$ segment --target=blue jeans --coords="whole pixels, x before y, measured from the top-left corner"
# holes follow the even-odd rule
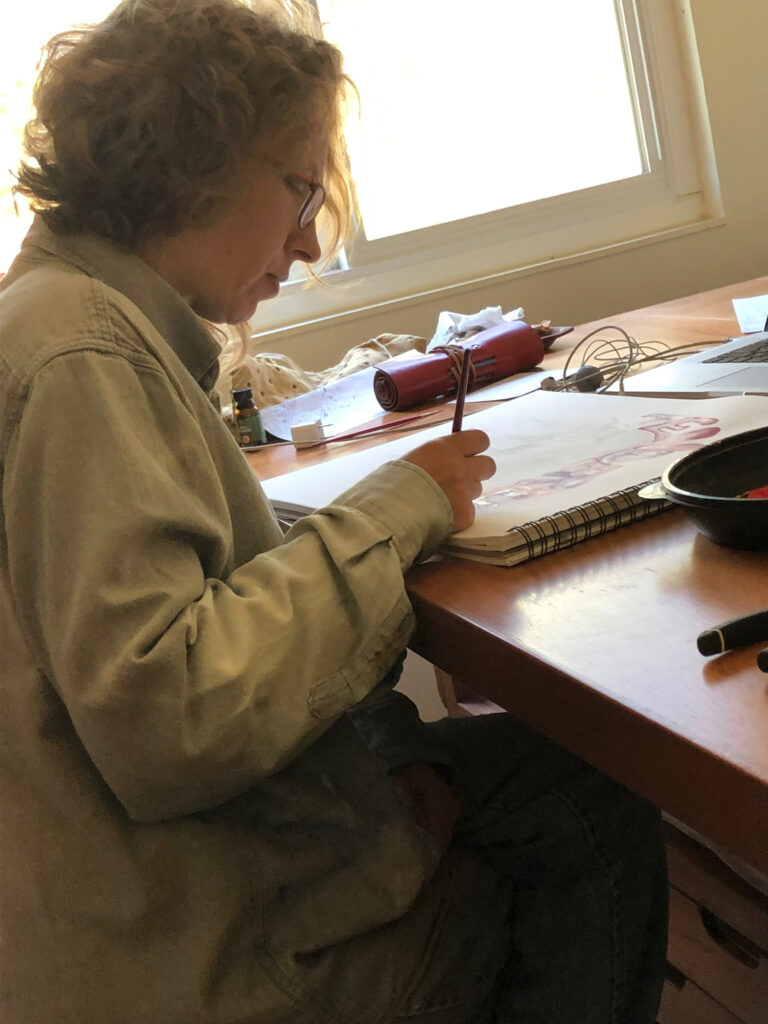
[[[431,725],[451,752],[458,770],[458,787],[465,810],[443,869],[460,878],[448,912],[436,931],[420,971],[408,995],[390,1019],[407,1024],[647,1024],[655,1023],[663,982],[667,929],[667,878],[659,811],[506,713],[470,719],[446,719]],[[488,871],[498,880],[493,913],[483,903]],[[474,893],[467,862],[478,867],[478,887]]]

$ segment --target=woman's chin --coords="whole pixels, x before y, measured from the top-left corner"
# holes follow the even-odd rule
[[[280,281],[270,274],[259,280],[255,286],[239,297],[241,301],[234,303],[228,311],[226,320],[222,321],[231,324],[237,324],[247,322],[254,314],[260,302],[275,298],[280,292]]]
[[[217,324],[238,325],[246,322],[254,315],[260,299],[252,297],[245,301],[234,304],[226,304],[216,305],[212,303],[193,305],[193,309],[196,314],[209,322]]]

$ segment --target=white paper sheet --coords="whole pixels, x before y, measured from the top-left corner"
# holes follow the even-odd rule
[[[742,334],[764,331],[768,315],[768,294],[745,298],[733,298],[733,304]]]

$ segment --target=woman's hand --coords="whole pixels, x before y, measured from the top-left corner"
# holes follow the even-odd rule
[[[475,515],[473,500],[482,494],[482,481],[491,478],[496,470],[495,461],[488,456],[480,454],[488,448],[490,442],[487,434],[479,430],[465,430],[431,441],[415,449],[403,458],[427,472],[444,491],[452,507],[454,532],[464,529],[473,522]]]
[[[416,823],[435,838],[441,850],[445,851],[451,840],[456,822],[460,814],[460,803],[453,791],[431,764],[417,763],[398,769],[390,775],[396,791]]]

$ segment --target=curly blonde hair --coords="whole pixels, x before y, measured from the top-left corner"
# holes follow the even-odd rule
[[[299,144],[311,133],[321,131],[330,139],[323,232],[329,259],[348,232],[356,204],[342,138],[344,108],[353,86],[344,73],[340,51],[320,37],[304,0],[125,0],[103,22],[58,34],[48,43],[34,93],[35,115],[24,131],[26,159],[20,168],[16,190],[30,199],[33,208],[57,234],[90,231],[131,251],[146,236],[170,235],[208,219],[227,185],[247,160],[266,156],[274,143]]]

